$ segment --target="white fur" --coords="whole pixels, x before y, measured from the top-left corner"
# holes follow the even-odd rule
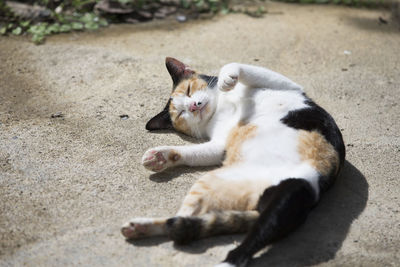
[[[241,147],[243,161],[234,167],[226,168],[218,174],[222,179],[247,179],[256,180],[260,179],[267,180],[272,184],[277,184],[281,181],[288,178],[302,178],[310,182],[318,196],[318,172],[310,165],[301,161],[297,149],[298,131],[283,124],[280,120],[290,111],[306,107],[305,100],[302,87],[280,74],[264,68],[235,63],[230,63],[221,69],[218,80],[218,88],[209,88],[205,91],[196,92],[192,97],[175,98],[173,103],[181,109],[185,110],[185,118],[197,137],[208,138],[209,142],[187,146],[162,147],[162,150],[173,149],[182,155],[182,159],[175,165],[182,164],[196,166],[215,165],[221,163],[224,153],[227,138],[232,128],[242,121],[257,126],[255,137],[246,140]],[[207,101],[210,111],[201,119],[187,111],[189,101]]]

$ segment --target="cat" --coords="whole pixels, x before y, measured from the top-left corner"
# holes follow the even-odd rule
[[[306,96],[301,86],[282,75],[262,67],[233,63],[223,66],[218,77],[199,74],[180,61],[167,57],[166,66],[172,78],[173,88],[167,104],[161,112],[148,121],[145,128],[150,131],[165,129],[172,129],[197,138],[209,140],[203,143],[186,146],[164,146],[152,148],[143,154],[142,162],[145,168],[157,172],[179,165],[200,166],[223,165],[205,174],[190,189],[176,215],[170,218],[134,218],[122,227],[121,232],[128,240],[154,236],[167,236],[178,244],[185,244],[194,240],[215,235],[248,232],[241,245],[228,253],[224,261],[216,266],[246,266],[257,251],[291,232],[304,222],[308,214],[320,199],[321,194],[331,186],[343,165],[345,157],[345,147],[341,133],[332,117],[322,108]]]

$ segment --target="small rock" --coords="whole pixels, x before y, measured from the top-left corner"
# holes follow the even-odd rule
[[[99,1],[95,6],[94,9],[101,12],[113,14],[128,14],[133,12],[135,10],[134,9],[123,5],[117,1],[101,0],[103,1]]]
[[[119,117],[123,120],[125,120],[129,118],[130,117],[126,114],[121,115]]]
[[[379,23],[384,24],[388,24],[388,21],[385,19],[381,17],[379,17]]]
[[[347,71],[349,69],[345,68],[340,69],[343,71]]]
[[[51,11],[48,9],[44,7],[36,5],[32,5],[21,3],[14,1],[7,1],[7,5],[15,15],[21,19],[28,20],[38,21],[42,21],[48,19],[51,15]]]
[[[157,12],[155,14],[154,12],[154,17],[158,19],[162,19],[166,17],[166,14],[165,13]]]
[[[178,22],[182,22],[182,23],[187,21],[187,17],[184,15],[178,15],[177,14],[176,19]]]
[[[160,8],[157,11],[157,13],[160,13],[166,16],[170,15],[176,12],[177,10],[177,8],[173,6],[164,6]]]
[[[351,55],[351,51],[345,50],[343,53],[346,55]]]
[[[140,11],[137,12],[139,16],[140,15],[142,18],[147,19],[151,19],[153,18],[153,14],[149,12],[140,10]]]
[[[127,18],[126,20],[125,18],[125,22],[133,24],[139,23],[139,20],[131,18]]]
[[[53,114],[52,113],[51,118],[60,118],[64,117],[64,114],[61,112],[57,112]]]

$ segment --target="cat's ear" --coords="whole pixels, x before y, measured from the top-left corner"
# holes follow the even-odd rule
[[[167,109],[164,109],[164,110],[155,116],[147,122],[146,126],[146,130],[152,131],[155,130],[169,129],[172,128],[172,123],[171,118]]]
[[[172,78],[174,85],[177,85],[181,80],[189,77],[195,73],[192,69],[183,63],[176,59],[175,58],[167,57],[166,60],[166,66]]]

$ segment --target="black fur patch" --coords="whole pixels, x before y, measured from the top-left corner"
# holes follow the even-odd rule
[[[345,156],[345,148],[341,132],[340,131],[334,120],[329,113],[319,106],[304,94],[306,98],[305,105],[306,103],[309,107],[297,110],[291,111],[283,118],[280,120],[285,124],[290,127],[297,129],[303,129],[301,130],[311,131],[315,130],[322,134],[325,138],[335,149],[338,152],[340,164],[339,168],[343,167]],[[321,176],[319,181],[321,190],[324,191],[328,189],[334,180],[331,174],[327,176]]]
[[[210,88],[214,88],[217,84],[218,81],[218,77],[215,76],[211,76],[200,74],[199,77],[207,82],[207,83]]]
[[[237,266],[244,266],[251,259],[254,254],[267,245],[285,236],[294,230],[304,222],[308,214],[316,203],[316,196],[312,187],[306,180],[290,178],[281,182],[279,185],[268,188],[260,198],[257,209],[259,210],[260,216],[240,246],[230,252],[224,262],[228,262]]]
[[[301,129],[309,131],[316,130],[322,134],[326,139],[336,150],[339,154],[340,164],[343,165],[345,156],[345,147],[343,141],[342,135],[339,129],[331,115],[306,96],[307,100],[305,102],[309,107],[297,110],[291,111],[283,118],[280,120],[284,123],[290,127],[297,129]]]
[[[191,242],[200,238],[202,228],[203,228],[201,219],[196,217],[174,217],[167,220],[166,225],[169,238],[173,240],[177,244],[187,244]]]
[[[147,122],[145,128],[150,131],[155,130],[169,129],[172,128],[172,123],[171,118],[169,112],[169,106],[171,102],[170,98],[162,112],[159,113]]]
[[[176,59],[167,56],[166,61],[166,65],[167,69],[170,74],[173,81],[174,87],[179,84],[180,81],[189,77],[195,73],[194,71],[189,68],[183,63]]]

